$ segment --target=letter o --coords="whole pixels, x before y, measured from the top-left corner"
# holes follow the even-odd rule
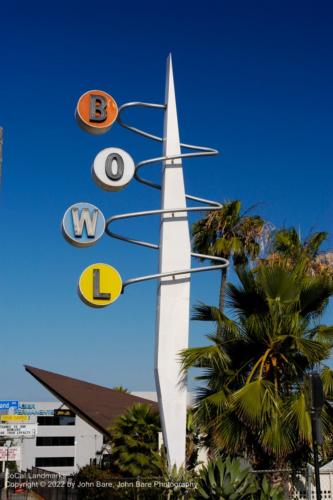
[[[92,174],[94,180],[98,186],[107,191],[118,191],[124,188],[133,178],[135,171],[135,165],[131,156],[125,151],[119,148],[106,148],[99,152],[95,158],[92,167]]]
[[[105,172],[108,178],[113,181],[118,181],[123,177],[124,171],[124,161],[121,155],[115,152],[108,155],[105,162]],[[113,167],[115,163],[116,165],[116,172],[113,171]]]

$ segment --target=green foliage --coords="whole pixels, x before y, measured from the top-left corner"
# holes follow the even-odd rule
[[[226,202],[220,210],[212,210],[203,218],[195,223],[192,228],[194,252],[214,256],[219,256],[228,259],[232,258],[235,266],[244,265],[250,260],[257,258],[260,252],[261,244],[265,236],[266,228],[264,220],[258,215],[249,215],[241,213],[241,202],[237,200]],[[219,307],[222,312],[224,308],[224,300],[227,268],[222,270]],[[211,262],[215,264],[216,260]]]
[[[135,487],[135,480],[127,481],[128,487],[124,486],[118,487],[118,483],[126,481],[107,471],[103,471],[94,466],[85,466],[73,477],[73,481],[76,485],[79,499],[86,500],[133,499],[172,500],[218,499],[257,500],[284,500],[280,489],[271,485],[266,476],[257,478],[254,472],[246,465],[241,463],[239,459],[218,459],[210,462],[197,474],[193,471],[188,471],[182,467],[178,469],[174,466],[171,472],[167,470],[165,458],[162,453],[160,460],[162,474],[154,478],[149,478],[141,480],[147,483],[152,482],[153,487]],[[105,484],[114,485],[107,487],[95,486],[98,481]],[[80,483],[86,486],[80,487]]]
[[[222,500],[284,500],[282,488],[271,484],[266,476],[258,478],[248,465],[243,462],[238,458],[231,459],[229,456],[225,459],[220,457],[215,460],[210,461],[207,465],[201,469],[197,483],[196,498],[213,500],[217,499]]]
[[[5,463],[5,467],[7,467],[8,468],[10,473],[14,473],[18,471],[17,463],[14,461],[9,461]]]
[[[187,412],[186,431],[186,470],[193,470],[198,464],[198,454],[200,449],[204,444],[204,440],[199,427],[198,422],[195,421],[193,411],[190,407]]]
[[[299,232],[294,228],[289,229],[281,229],[275,232],[272,238],[270,252],[267,258],[261,261],[261,265],[271,265],[278,264],[289,270],[295,270],[301,273],[312,276],[325,276],[330,279],[333,279],[333,252],[323,252],[320,248],[327,238],[328,233],[324,232],[316,232],[310,235],[302,242]]]
[[[196,480],[197,476],[194,470],[189,470],[183,467],[178,468],[174,465],[170,473],[168,467],[165,452],[161,450],[161,454],[156,457],[156,461],[159,465],[161,478],[165,485],[166,484],[171,483],[173,486],[161,492],[161,498],[166,498],[169,500],[193,500],[195,497]]]
[[[256,500],[283,500],[284,498],[284,494],[282,488],[278,486],[272,486],[270,482],[268,480],[266,476],[264,476],[259,486],[259,491],[254,498]]]
[[[114,390],[118,392],[129,394],[130,394],[130,391],[126,388],[120,385],[121,386],[116,386],[112,388]]]
[[[260,267],[253,271],[238,269],[239,285],[227,284],[227,299],[232,315],[228,317],[216,308],[202,304],[196,308],[195,319],[215,322],[216,334],[208,336],[211,344],[204,347],[187,349],[181,354],[184,372],[193,367],[202,369],[198,379],[201,384],[197,391],[195,418],[206,431],[207,444],[212,452],[234,455],[246,455],[256,468],[285,467],[288,462],[300,464],[308,460],[311,453],[310,417],[305,410],[303,376],[310,370],[320,365],[326,400],[322,415],[322,421],[325,441],[323,452],[329,454],[333,436],[333,412],[330,403],[333,399],[333,371],[321,363],[329,358],[333,343],[333,327],[320,324],[320,319],[333,292],[332,281],[322,276],[311,276],[276,265]]]
[[[126,477],[151,476],[157,475],[158,470],[154,462],[154,453],[158,448],[158,434],[160,427],[159,415],[147,404],[136,404],[123,415],[119,417],[110,429],[111,437],[111,457],[112,467],[114,471]]]
[[[164,474],[153,477],[140,478],[137,485],[137,478],[131,478],[123,479],[113,474],[109,471],[102,471],[95,466],[85,466],[73,478],[78,496],[78,500],[92,500],[96,499],[103,500],[123,499],[132,500],[195,500],[194,493],[196,484],[195,479],[195,474],[182,468],[178,469],[174,467],[170,474],[166,469]],[[98,481],[102,483],[108,486],[98,486]]]
[[[227,258],[233,256],[235,264],[239,263],[243,264],[247,263],[248,258],[255,258],[258,256],[260,249],[259,241],[263,233],[264,223],[263,219],[259,216],[255,215],[252,216],[241,213],[241,201],[235,200],[224,203],[223,207],[219,210],[210,211],[205,217],[194,224],[192,229],[194,240],[195,250],[210,255],[218,255]]]
[[[316,232],[311,235],[302,242],[299,233],[294,227],[289,229],[279,229],[274,235],[272,243],[272,250],[292,259],[295,262],[299,262],[303,257],[308,257],[312,259],[318,255],[322,243],[327,239],[328,233],[326,232]]]
[[[248,466],[242,465],[239,459],[230,459],[229,456],[226,460],[218,459],[209,462],[207,466],[203,467],[200,472],[197,488],[197,498],[212,500],[228,500],[251,499],[253,494],[258,491],[258,484],[255,476]]]
[[[75,475],[74,475],[72,480],[75,484],[78,490],[78,498],[84,500],[106,500],[110,498],[118,498],[115,496],[110,496],[110,488],[103,488],[96,486],[96,482],[110,482],[110,473],[102,470],[94,466],[87,465],[79,470],[79,472]],[[90,485],[87,487],[79,487],[80,484]]]

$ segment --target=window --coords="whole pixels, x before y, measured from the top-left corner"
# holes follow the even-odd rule
[[[109,454],[105,454],[102,456],[101,469],[103,470],[107,470],[111,469],[112,465],[111,455]]]
[[[38,467],[57,467],[74,466],[74,457],[36,457],[35,460],[35,466]]]
[[[37,422],[39,425],[48,426],[52,425],[54,426],[58,426],[75,425],[75,416],[38,416],[37,418]]]
[[[70,436],[52,436],[46,437],[42,436],[44,437],[37,437],[36,440],[36,446],[74,446],[75,442],[75,438]]]

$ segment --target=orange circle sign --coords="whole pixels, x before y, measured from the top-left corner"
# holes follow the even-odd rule
[[[81,128],[90,133],[96,135],[103,134],[109,131],[112,125],[116,119],[118,114],[118,108],[116,103],[112,96],[103,91],[97,90],[91,90],[82,95],[79,100],[76,109],[76,118]]]

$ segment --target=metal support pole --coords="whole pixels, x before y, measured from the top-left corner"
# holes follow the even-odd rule
[[[7,499],[7,494],[8,482],[9,474],[9,470],[6,466],[5,470],[4,487],[4,488],[6,492],[6,497]]]
[[[307,464],[306,475],[306,492],[307,500],[312,500],[312,479],[313,473],[312,468],[310,464]]]
[[[160,237],[159,274],[172,273],[174,279],[167,277],[161,277],[158,288],[156,328],[155,376],[164,443],[166,447],[169,468],[185,466],[186,454],[186,427],[187,393],[186,383],[180,385],[181,371],[179,353],[188,347],[189,322],[190,274],[182,272],[191,268],[191,249],[182,164],[180,157],[181,153],[171,55],[169,56],[167,66],[166,91],[166,106],[164,126],[163,157],[175,156],[179,159],[168,159],[164,161],[162,180],[162,198],[161,203],[163,212],[161,216]]]
[[[318,453],[318,449],[317,434],[316,430],[317,422],[317,417],[316,415],[313,411],[311,414],[311,422],[312,432],[313,446],[314,462],[315,476],[316,492],[316,496],[317,500],[321,500],[321,496],[320,475],[319,462]]]
[[[23,453],[23,447],[24,439],[22,435],[20,438],[20,457],[18,469],[21,474],[22,469]]]
[[[65,500],[68,500],[68,476],[66,476],[65,483]]]

